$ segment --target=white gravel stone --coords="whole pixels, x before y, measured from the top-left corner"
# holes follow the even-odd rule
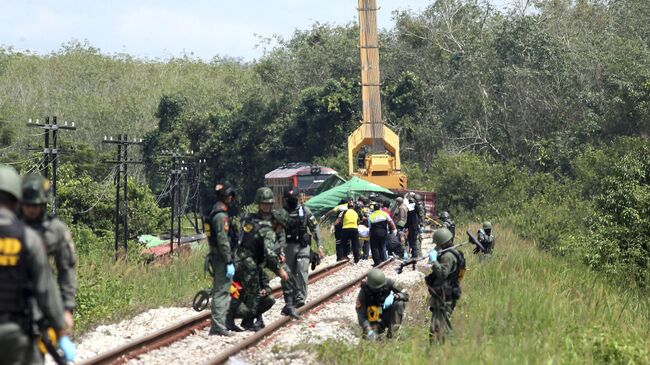
[[[264,347],[251,349],[232,359],[230,363],[280,363],[303,364],[313,363],[313,358],[303,349],[291,348],[301,344],[317,344],[329,339],[343,340],[353,344],[358,342],[358,329],[354,306],[358,289],[354,289],[352,292],[314,312],[305,316],[302,321],[295,321],[289,326],[277,332]],[[192,308],[157,308],[116,324],[99,326],[93,331],[82,336],[78,343],[78,360],[86,359],[162,329],[197,314]],[[238,333],[232,337],[208,336],[209,327],[198,333],[187,337],[169,346],[143,355],[130,361],[129,364],[193,364],[202,363],[252,334],[251,332]],[[372,260],[363,260],[358,264],[349,266],[309,286],[309,300],[315,298],[365,272],[371,268]],[[406,269],[403,274],[398,276],[394,270],[395,264],[391,264],[383,270],[400,285],[407,288],[423,278],[423,273]],[[280,311],[284,304],[283,299],[278,299],[275,305],[264,317],[267,324],[280,318]],[[335,255],[324,258],[319,268],[335,262]],[[431,248],[430,240],[425,240],[423,249],[425,253]],[[276,278],[271,281],[271,285],[278,284],[280,279]],[[271,347],[276,350],[282,351],[271,351]]]
[[[192,308],[183,308],[173,307],[171,308],[159,308],[149,310],[131,319],[122,321],[116,324],[106,325],[101,325],[91,332],[84,334],[77,342],[77,361],[79,361],[91,358],[102,352],[115,348],[169,326],[171,324],[182,320],[197,314]]]
[[[128,362],[128,364],[166,364],[170,363],[179,364],[195,364],[205,362],[209,359],[216,356],[227,348],[239,342],[253,333],[251,332],[236,333],[234,337],[207,336],[208,327],[199,333],[188,337],[167,347],[143,355]],[[372,264],[372,260],[362,260],[358,264],[348,266],[328,276],[309,286],[309,297],[307,301],[320,296],[335,287],[340,285],[369,270]],[[265,314],[264,318],[267,325],[280,318],[280,311],[284,304],[283,299],[278,299],[274,307]],[[336,331],[336,327],[332,327],[332,331]]]

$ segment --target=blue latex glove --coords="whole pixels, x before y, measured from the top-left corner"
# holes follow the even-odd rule
[[[387,308],[391,307],[394,301],[394,294],[391,292],[386,298],[384,301],[383,305],[383,309],[387,309]]]
[[[437,261],[438,253],[435,249],[433,250],[431,250],[428,254],[430,264],[436,261]]]
[[[369,341],[375,341],[376,339],[376,334],[373,330],[369,330],[367,333],[367,337]]]
[[[403,256],[403,260],[408,260],[409,256],[408,252],[405,250]]]
[[[75,361],[74,360],[76,356],[76,347],[73,342],[72,342],[68,336],[64,336],[59,339],[58,343],[58,347],[63,351],[65,360],[69,362]]]
[[[420,226],[419,228],[419,232],[420,234],[424,233],[424,227]]]
[[[227,264],[226,271],[226,275],[228,279],[232,280],[234,276],[235,272],[235,268],[234,264],[230,263],[232,264]]]

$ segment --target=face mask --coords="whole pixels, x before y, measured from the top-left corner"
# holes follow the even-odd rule
[[[289,208],[292,210],[296,208],[298,204],[298,199],[295,197],[289,197],[291,198],[287,198],[286,200],[288,208]]]

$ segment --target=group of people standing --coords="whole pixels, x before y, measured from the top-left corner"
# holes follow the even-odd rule
[[[73,311],[75,307],[76,284],[74,244],[69,230],[63,222],[47,213],[47,203],[49,199],[49,181],[40,175],[28,175],[23,178],[11,167],[0,164],[0,355],[0,364],[43,364],[45,352],[50,353],[58,363],[74,361],[77,349],[70,339],[73,326]],[[56,281],[47,257],[52,257],[56,267]]]
[[[211,308],[211,335],[232,336],[234,332],[239,332],[244,330],[257,331],[264,327],[263,314],[275,304],[275,300],[272,296],[268,278],[264,270],[268,269],[280,277],[285,304],[280,313],[295,319],[300,319],[296,309],[304,305],[308,294],[308,271],[311,258],[313,254],[311,246],[313,236],[317,245],[316,255],[321,257],[324,255],[317,221],[306,206],[299,203],[298,195],[293,191],[287,191],[284,195],[283,208],[274,209],[275,198],[272,190],[267,187],[258,188],[255,199],[258,211],[238,218],[228,210],[236,197],[235,189],[225,184],[216,184],[217,202],[209,216],[207,233],[210,246],[210,252],[207,258],[214,274],[213,289]],[[234,322],[238,317],[242,319],[240,327]]]
[[[388,259],[388,255],[392,254],[401,258],[421,256],[421,236],[425,222],[426,213],[422,197],[418,194],[411,192],[402,197],[396,198],[394,202],[379,199],[379,197],[371,193],[369,198],[361,197],[357,199],[343,200],[332,211],[337,217],[334,223],[334,228],[337,260],[344,260],[352,252],[354,263],[373,257],[373,267]],[[402,246],[406,242],[408,247],[405,251]]]

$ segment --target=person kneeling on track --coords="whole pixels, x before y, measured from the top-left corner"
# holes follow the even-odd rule
[[[377,340],[377,336],[385,332],[387,338],[392,338],[394,333],[401,325],[404,313],[405,303],[409,299],[408,294],[396,288],[393,280],[386,278],[385,274],[379,269],[371,269],[367,276],[367,280],[362,282],[361,287],[356,302],[356,310],[359,324],[362,328],[364,337],[371,341]]]

